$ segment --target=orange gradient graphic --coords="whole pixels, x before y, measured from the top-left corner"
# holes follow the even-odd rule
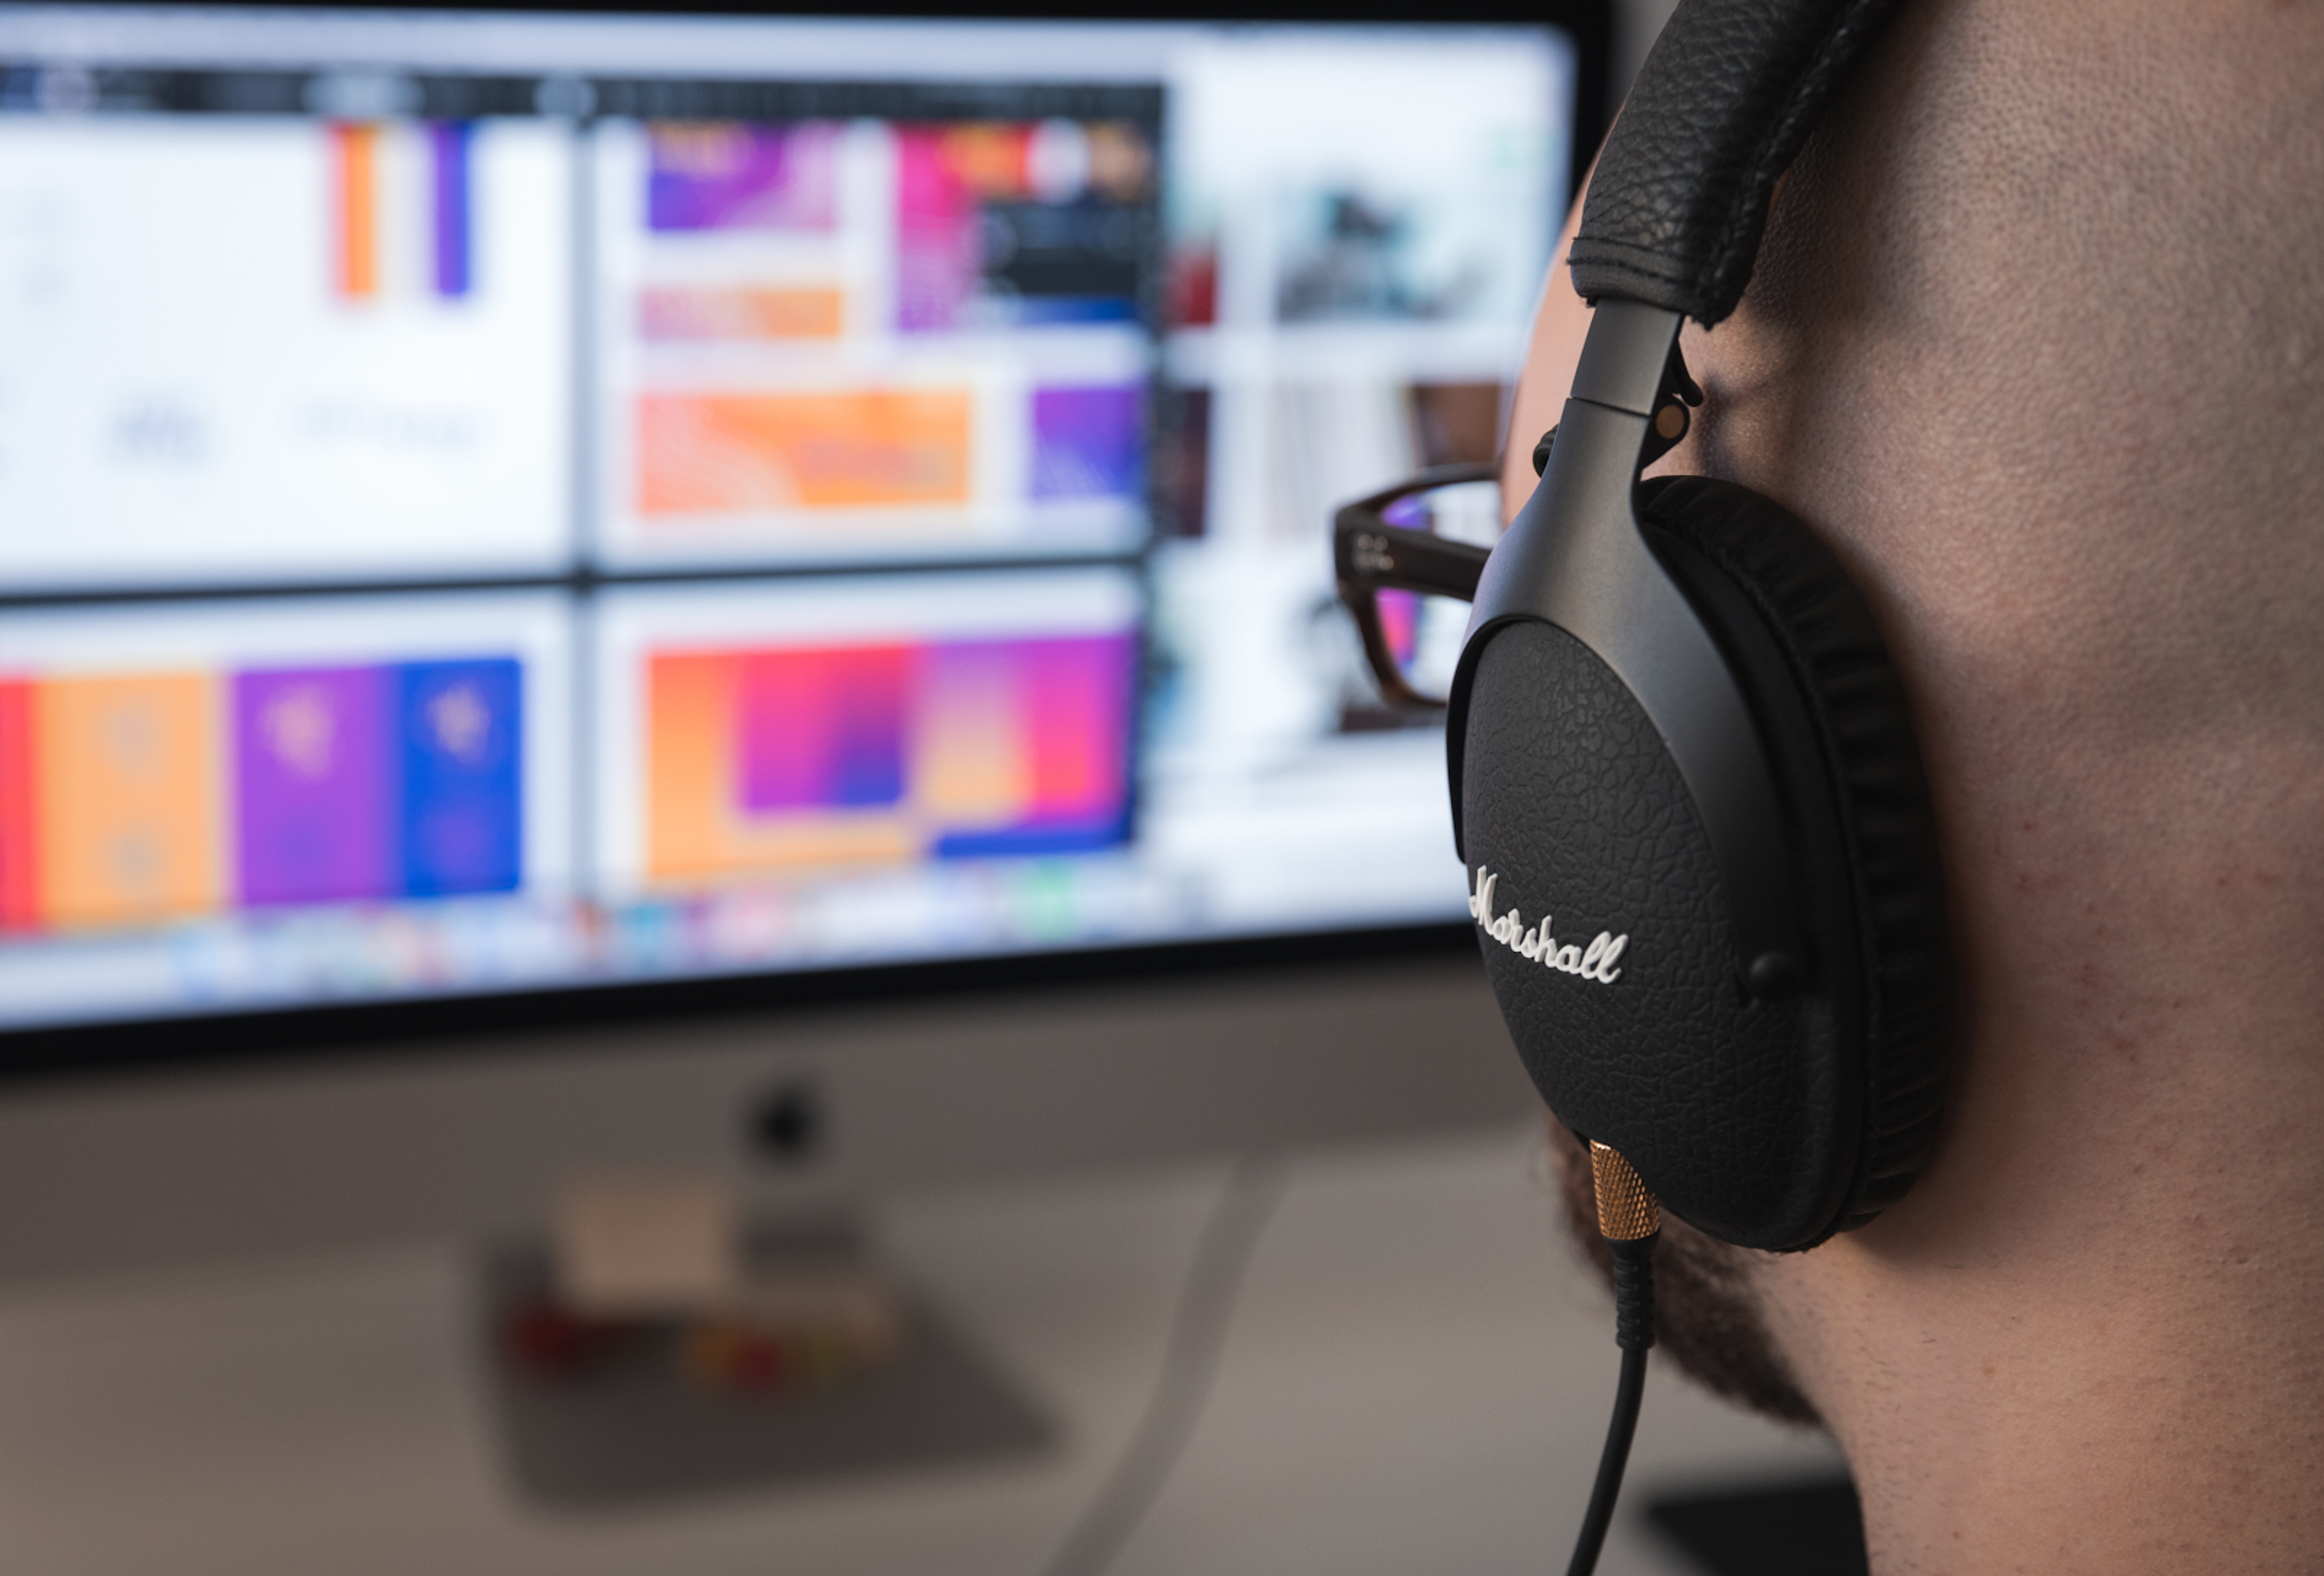
[[[66,928],[147,922],[213,909],[222,898],[217,685],[207,674],[164,673],[45,679],[32,687],[32,800],[42,858],[40,911],[51,924]]]
[[[822,864],[900,862],[916,855],[923,837],[918,827],[894,809],[796,811],[759,822],[742,817],[735,804],[735,721],[750,654],[740,652],[656,654],[647,664],[647,871],[655,883],[686,883],[760,871]]]
[[[1012,199],[1031,194],[1028,152],[1033,127],[1017,123],[971,123],[949,127],[941,133],[941,156],[945,168],[969,189],[982,196]]]
[[[1136,672],[1134,635],[1122,631],[959,640],[890,641],[651,653],[644,662],[646,875],[664,886],[806,865],[1057,854],[1115,846],[1127,835],[1130,728]]]
[[[649,394],[638,403],[638,508],[645,516],[892,506],[964,506],[970,498],[971,396],[964,389],[919,392],[869,391],[805,394]]]
[[[755,288],[666,287],[643,290],[639,297],[639,331],[645,340],[658,342],[714,342],[839,338],[843,324],[843,292],[836,287]]]
[[[1037,739],[1012,686],[1008,655],[992,651],[954,659],[930,674],[919,705],[918,749],[920,759],[920,791],[932,815],[948,823],[964,825],[1001,825],[1021,815],[1037,797]]]
[[[376,295],[379,288],[378,152],[379,129],[376,125],[344,124],[332,126],[330,135],[335,191],[336,286],[341,295],[360,300]]]

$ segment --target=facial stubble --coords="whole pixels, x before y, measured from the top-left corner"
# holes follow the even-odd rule
[[[1751,1273],[1751,1255],[1666,1215],[1655,1258],[1656,1342],[1680,1369],[1712,1392],[1752,1410],[1786,1422],[1814,1426],[1822,1420],[1800,1388],[1770,1335]],[[1550,1125],[1553,1162],[1567,1225],[1584,1255],[1611,1286],[1614,1260],[1598,1228],[1590,1164],[1579,1142],[1554,1120]]]

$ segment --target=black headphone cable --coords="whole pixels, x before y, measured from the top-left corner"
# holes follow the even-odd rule
[[[1624,1157],[1609,1147],[1594,1141],[1589,1144],[1599,1227],[1612,1253],[1618,1342],[1623,1352],[1616,1399],[1596,1479],[1568,1571],[1568,1576],[1591,1576],[1611,1523],[1642,1403],[1648,1352],[1654,1343],[1653,1255],[1661,1223],[1660,1204]]]

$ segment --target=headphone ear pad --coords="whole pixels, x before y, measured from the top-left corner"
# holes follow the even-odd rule
[[[1834,555],[1797,518],[1767,498],[1729,482],[1675,476],[1642,484],[1637,511],[1647,540],[1729,657],[1770,742],[1788,812],[1795,822],[1830,820],[1837,838],[1803,825],[1802,843],[1826,851],[1805,871],[1811,911],[1854,917],[1832,940],[1853,954],[1821,960],[1826,970],[1854,969],[1860,991],[1862,1044],[1835,1046],[1835,1054],[1862,1057],[1866,1126],[1838,1230],[1865,1224],[1910,1188],[1934,1138],[1942,1101],[1952,974],[1945,899],[1926,779],[1903,690],[1870,611]]]

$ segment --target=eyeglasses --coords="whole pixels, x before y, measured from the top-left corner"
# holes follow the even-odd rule
[[[1486,463],[1441,465],[1339,509],[1334,516],[1334,560],[1340,597],[1352,614],[1381,696],[1396,705],[1440,708],[1445,705],[1468,615],[1489,548],[1500,527],[1497,466]]]

